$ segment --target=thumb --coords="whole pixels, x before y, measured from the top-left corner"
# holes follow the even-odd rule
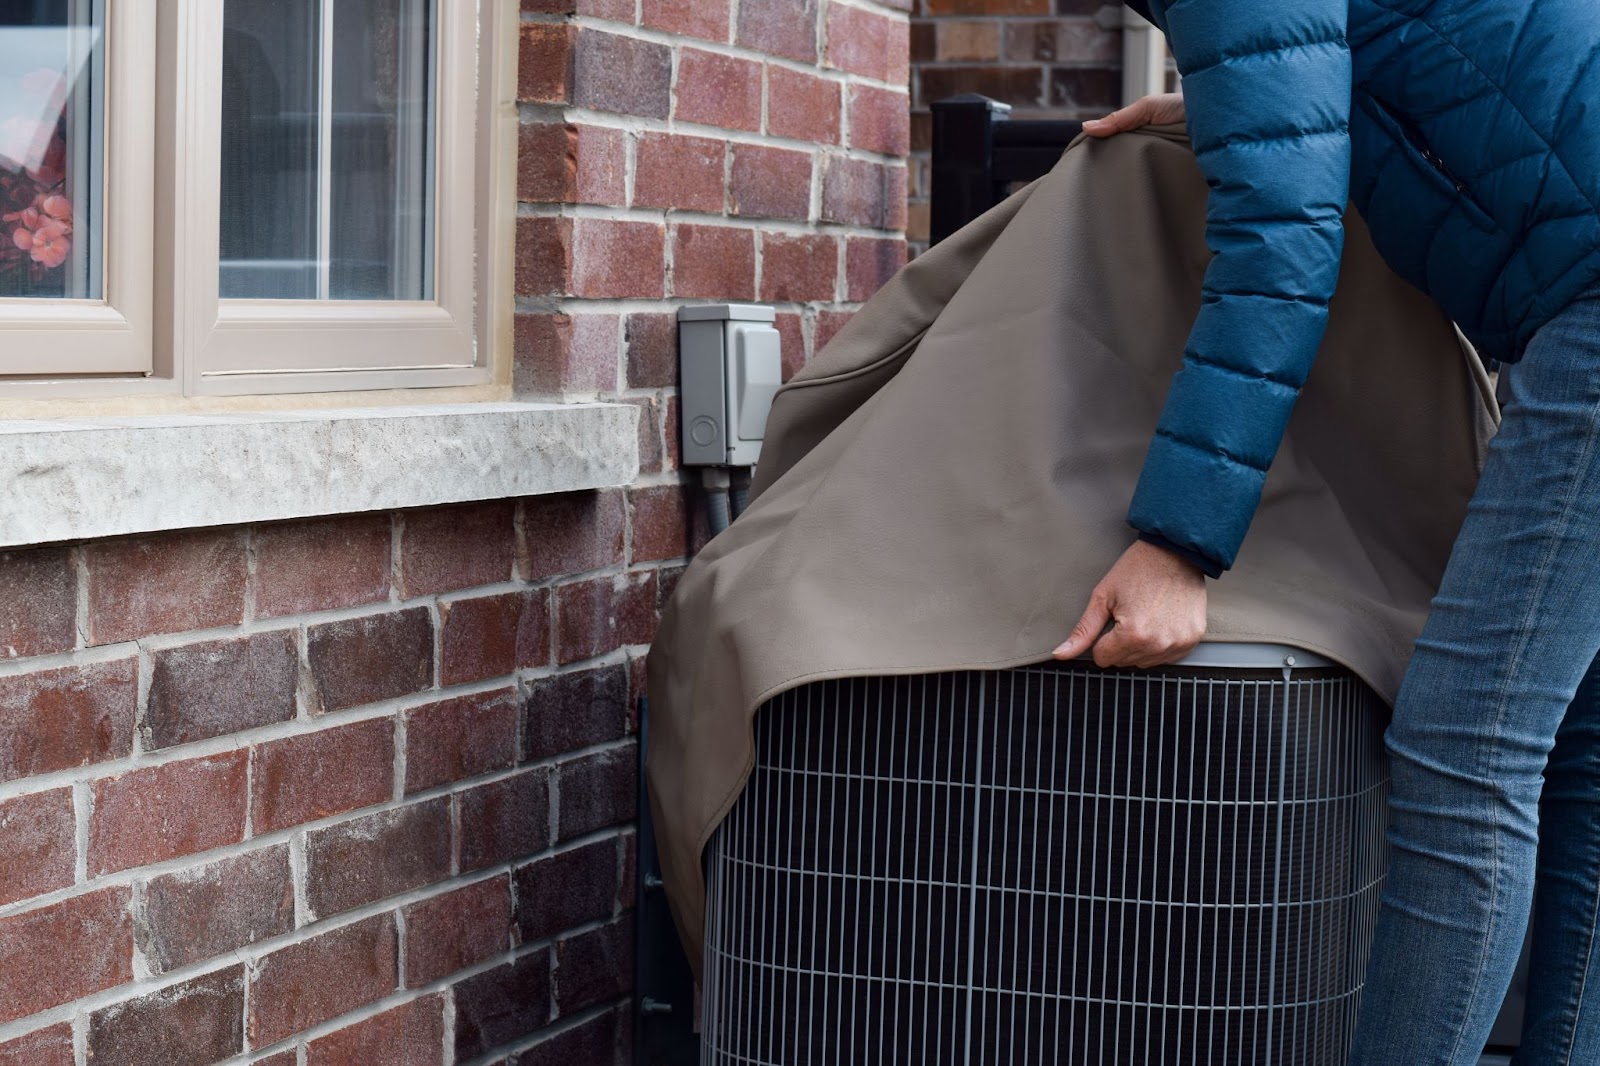
[[[1101,635],[1112,614],[1108,598],[1097,592],[1091,596],[1085,612],[1074,626],[1068,639],[1054,650],[1053,654],[1056,659],[1069,659],[1077,657],[1091,648]]]

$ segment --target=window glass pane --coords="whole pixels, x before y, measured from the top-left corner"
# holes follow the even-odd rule
[[[104,0],[0,0],[0,298],[101,298],[102,290],[104,153],[103,28]]]
[[[433,295],[434,49],[434,0],[225,0],[220,293],[223,298],[424,300]]]

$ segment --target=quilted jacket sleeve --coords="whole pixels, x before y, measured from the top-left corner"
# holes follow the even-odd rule
[[[1214,255],[1204,278],[1202,303],[1146,458],[1127,520],[1157,544],[1165,541],[1215,562],[1210,573],[1230,568],[1257,506],[1266,475],[1321,340],[1339,267],[1349,178],[1348,122],[1351,98],[1351,60],[1345,38],[1348,0],[1277,0],[1270,4],[1231,0],[1173,0],[1165,9],[1166,30],[1183,82],[1190,139],[1209,185],[1207,242]]]

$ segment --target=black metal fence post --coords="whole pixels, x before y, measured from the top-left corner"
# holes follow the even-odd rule
[[[1008,118],[1011,106],[975,93],[966,93],[932,103],[932,152],[930,222],[930,239],[934,244],[999,202],[1006,194],[994,177],[994,126]]]

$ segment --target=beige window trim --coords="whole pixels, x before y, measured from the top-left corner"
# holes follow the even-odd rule
[[[0,374],[145,374],[152,369],[152,292],[151,275],[155,105],[155,11],[150,3],[107,3],[105,45],[106,81],[105,105],[104,242],[105,253],[102,300],[0,299]]]

